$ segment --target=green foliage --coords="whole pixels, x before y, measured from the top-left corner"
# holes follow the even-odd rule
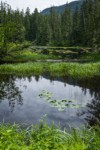
[[[84,64],[74,63],[57,63],[55,64],[51,64],[50,67],[50,71],[52,75],[55,74],[59,76],[59,75],[62,76],[60,75],[70,76],[74,78],[90,78],[94,76],[98,76],[99,74],[100,67],[100,63],[87,63],[89,64],[85,63]]]
[[[90,52],[93,51],[91,48],[78,47],[51,47],[33,46],[33,44],[32,42],[24,41],[24,42],[20,44],[16,42],[17,43],[9,43],[8,46],[7,55],[2,57],[4,58],[1,60],[4,62],[20,62],[37,61],[48,61],[48,59],[53,59],[49,61],[54,61],[59,60],[57,61],[64,59],[66,61],[72,60],[73,61],[98,61],[99,59],[99,52]]]
[[[34,11],[35,12],[31,14],[29,8],[27,8],[25,13],[22,11],[17,10],[13,11],[9,5],[1,2],[0,11],[0,60],[6,56],[8,61],[9,57],[9,52],[17,48],[21,50],[24,48],[28,47],[27,42],[25,41],[24,46],[22,44],[25,40],[30,41],[34,43],[35,44],[40,45],[63,46],[78,45],[83,46],[94,47],[95,49],[93,50],[99,51],[100,43],[99,45],[100,33],[99,23],[100,17],[100,4],[99,0],[91,1],[93,0],[87,0],[82,3],[82,5],[81,9],[76,8],[76,10],[72,12],[68,6],[67,4],[66,7],[63,13],[58,15],[53,8],[54,7],[51,7],[49,15],[44,15],[40,14],[36,8]],[[64,53],[60,53],[56,51],[51,54],[49,58],[53,58],[51,57],[58,58],[78,58],[82,54],[86,52],[82,50],[83,51],[73,51]],[[36,59],[30,56],[27,57],[32,60],[37,59],[41,57],[36,55]],[[24,55],[21,61],[27,61],[27,59],[25,60]],[[22,46],[23,47],[18,47],[18,43],[21,43]],[[17,46],[14,45],[14,43],[17,43]],[[43,59],[46,58],[44,57],[46,56],[42,57]]]
[[[94,77],[99,77],[100,75],[100,62],[96,63],[86,63],[82,64],[76,63],[42,63],[36,62],[38,63],[34,62],[36,63],[26,63],[20,64],[22,63],[16,64],[6,64],[0,65],[0,74],[8,74],[25,75],[31,75],[36,74],[40,75],[46,72],[48,72],[51,74],[49,75],[56,76],[70,76],[74,78],[78,78],[78,79],[82,78],[84,79]]]
[[[90,60],[99,61],[100,59],[100,52],[98,51],[97,53],[96,51],[94,52],[90,53],[92,52],[85,54],[84,53],[81,57],[81,59],[85,59]]]
[[[0,124],[0,149],[5,150],[45,150],[43,149],[50,150],[90,150],[99,150],[100,148],[100,129],[98,126],[91,128],[85,128],[81,130],[70,129],[72,130],[70,131],[72,132],[68,133],[64,130],[63,132],[60,128],[55,128],[55,126],[54,125],[48,126],[45,122],[43,125],[43,121],[39,123],[41,124],[30,126],[32,127],[25,128],[19,126],[15,124],[14,125],[6,124]]]
[[[99,48],[100,46],[99,42],[100,36],[100,27],[99,29],[100,23],[99,25],[100,19],[100,4],[99,0],[86,0],[88,1],[79,2],[81,6],[81,9],[80,7],[75,9],[75,8],[77,4],[72,3],[75,10],[73,11],[66,5],[62,14],[57,14],[53,6],[50,8],[50,12],[48,15],[44,15],[40,14],[36,8],[34,11],[35,12],[31,14],[29,8],[27,8],[25,13],[22,11],[17,10],[13,11],[9,5],[1,2],[0,11],[0,47],[2,44],[2,50],[3,48],[6,52],[8,48],[8,44],[14,42],[23,42],[24,40],[33,41],[38,45],[68,46],[73,45],[79,45],[92,47]]]
[[[33,52],[29,49],[26,50],[26,48],[24,49],[22,48],[28,46],[26,45],[21,44],[23,45],[16,44],[18,45],[13,44],[15,45],[12,45],[12,47],[10,47],[9,52],[9,56],[7,56],[3,57],[2,61],[5,62],[9,63],[7,62],[14,62],[12,63],[17,62],[17,63],[20,62],[28,62],[33,61],[44,60],[48,59],[48,56],[46,55],[40,54]]]

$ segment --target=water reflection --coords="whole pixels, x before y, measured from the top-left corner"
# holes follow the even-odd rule
[[[7,99],[9,103],[10,110],[13,111],[14,111],[14,108],[16,104],[18,105],[22,105],[23,104],[23,100],[21,94],[22,92],[18,90],[20,89],[16,86],[15,81],[16,78],[14,77],[2,76],[4,77],[0,77],[0,104],[3,100]]]
[[[100,83],[99,85],[100,81],[100,78],[96,78],[98,77],[82,80],[76,80],[69,77],[65,78],[67,77],[63,77],[61,80],[58,76],[58,78],[51,77],[51,81],[56,80],[63,82],[64,82],[65,87],[66,85],[66,83],[76,86],[78,86],[76,85],[80,86],[85,96],[87,92],[88,89],[91,96],[92,97],[94,97],[91,102],[87,102],[87,106],[84,110],[84,108],[78,111],[77,114],[79,116],[84,116],[85,114],[85,119],[86,119],[89,125],[94,125],[99,124],[100,126]]]
[[[95,78],[97,77],[93,78],[92,78],[88,80],[84,80],[78,81],[78,85],[79,85],[81,86],[83,91],[84,91],[84,94],[86,94],[87,90],[86,91],[87,87],[89,90],[89,94],[90,92],[91,97],[94,97],[91,102],[87,102],[87,111],[86,109],[87,115],[85,119],[87,120],[88,124],[92,126],[92,125],[96,125],[96,124],[100,125],[100,78]],[[84,113],[84,111],[82,112],[81,110],[81,113]]]
[[[22,121],[23,122],[27,120],[29,124],[30,123],[33,123],[38,121],[44,114],[48,114],[48,122],[55,121],[56,123],[61,122],[62,126],[66,127],[66,124],[69,124],[73,126],[77,126],[80,124],[86,123],[85,118],[90,125],[100,122],[100,87],[99,83],[100,79],[78,80],[76,80],[69,77],[62,77],[62,78],[50,76],[49,74],[41,76],[23,77],[18,78],[14,76],[4,76],[0,77],[0,122],[3,118],[6,120],[12,122],[18,122]],[[59,99],[59,100],[64,98],[70,100],[74,100],[76,105],[80,105],[81,107],[77,109],[69,108],[62,112],[57,112],[59,111],[55,108],[51,108],[49,104],[46,102],[42,100],[37,97],[39,93],[41,93],[42,90],[46,90],[54,94],[54,98]],[[12,112],[13,113],[9,113],[9,109],[10,107],[10,112]]]
[[[86,120],[88,121],[89,125],[96,125],[96,124],[100,125],[100,92],[94,97],[96,98],[92,100],[92,102],[87,104],[88,112],[88,116],[87,114]]]

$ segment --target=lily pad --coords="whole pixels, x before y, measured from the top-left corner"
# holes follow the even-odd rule
[[[47,102],[51,104],[51,107],[57,108],[59,112],[60,111],[63,111],[67,108],[79,108],[80,106],[75,104],[74,101],[75,100],[70,100],[64,99],[60,100],[56,99],[58,100],[54,99],[52,99],[52,96],[53,94],[47,91],[43,90],[39,95],[40,98],[44,98]]]

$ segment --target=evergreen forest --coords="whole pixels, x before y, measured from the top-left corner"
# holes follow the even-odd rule
[[[97,49],[100,45],[100,1],[98,0],[84,0],[80,8],[77,7],[73,13],[70,9],[70,8],[66,7],[66,9],[61,14],[57,14],[52,6],[50,9],[50,14],[43,14],[38,12],[37,7],[32,14],[31,12],[30,14],[30,10],[28,7],[24,13],[23,9],[22,11],[16,10],[12,10],[12,9],[8,4],[1,2],[0,9],[0,53],[6,52],[9,46],[9,44],[14,43],[20,43],[26,40],[26,41],[30,41],[34,43],[35,45],[48,46],[76,46],[93,47]]]
[[[72,9],[72,3],[71,3],[57,7],[52,7],[41,12],[40,13],[36,7],[32,12],[28,6],[26,10],[18,10],[20,9],[13,10],[9,4],[1,1],[0,6],[0,150],[100,150],[100,0],[81,0],[79,1],[75,1]],[[76,6],[75,2],[81,2],[81,5]]]

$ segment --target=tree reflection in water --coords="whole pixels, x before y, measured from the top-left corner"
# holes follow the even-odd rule
[[[90,125],[94,125],[95,124],[100,123],[100,83],[100,78],[81,80],[80,78],[79,80],[73,79],[69,77],[62,77],[62,78],[50,76],[51,75],[45,75],[43,76],[45,79],[49,79],[52,83],[52,81],[59,81],[65,83],[65,86],[68,83],[70,85],[81,87],[81,88],[84,93],[84,96],[89,90],[89,92],[93,98],[93,100],[91,102],[89,101],[86,107],[79,110],[81,111],[77,113],[80,116],[84,115],[87,117],[84,117]],[[14,76],[6,76],[8,75],[0,77],[0,102],[5,101],[3,100],[8,100],[11,111],[14,111],[14,109],[16,106],[17,105],[23,105],[23,102],[22,93],[19,89],[16,84],[16,80],[18,79],[20,79]],[[33,77],[22,77],[20,78],[29,82],[34,82],[32,81]],[[37,76],[39,75],[35,76],[35,80],[38,82],[41,76]],[[23,87],[27,88],[25,84]]]
[[[16,104],[17,105],[23,105],[23,99],[21,95],[22,92],[18,90],[20,89],[16,86],[15,82],[16,78],[17,77],[12,76],[14,77],[10,76],[10,77],[6,75],[7,76],[3,76],[1,77],[0,75],[0,103],[4,100],[8,100],[9,102],[9,106],[12,112],[14,109]]]
[[[75,84],[83,88],[82,89],[82,90],[86,96],[87,90],[88,88],[89,90],[89,94],[90,92],[91,97],[94,97],[91,102],[87,104],[86,108],[82,108],[84,109],[80,111],[82,112],[77,112],[79,113],[78,115],[80,116],[85,114],[85,113],[87,114],[86,118],[85,118],[88,124],[92,126],[93,125],[100,125],[100,78],[89,78],[91,79],[76,80],[76,82],[74,82]]]
[[[89,91],[92,97],[93,96],[94,97],[91,102],[92,103],[88,103],[87,106],[87,115],[86,119],[89,125],[92,125],[90,126],[100,124],[100,83],[99,85],[100,81],[100,78],[94,78],[96,79],[92,79],[88,82],[86,83],[88,84],[86,84],[89,89]]]
[[[82,80],[77,83],[81,86],[84,93],[85,95],[87,91],[85,90],[88,89],[89,89],[89,93],[91,94],[91,97],[94,97],[91,102],[87,104],[86,108],[87,114],[86,118],[85,118],[89,125],[95,125],[99,124],[100,126],[100,83],[99,85],[100,81],[100,78],[90,78],[92,79],[88,79],[84,81],[84,79],[82,82]],[[83,113],[85,112],[80,112]]]
[[[65,78],[64,77],[62,78],[56,78],[52,77],[50,78],[52,83],[53,80],[57,80],[65,83],[65,84],[67,83],[71,85],[77,86],[77,85],[81,87],[83,92],[84,92],[84,94],[85,96],[87,92],[87,88],[88,89],[91,96],[92,97],[94,97],[91,102],[87,104],[86,108],[83,108],[77,112],[77,115],[80,116],[87,114],[86,118],[85,118],[87,121],[89,125],[94,125],[99,124],[100,126],[100,78],[94,77],[96,78],[82,79],[73,79],[69,77]],[[47,75],[46,78],[49,78]]]
[[[87,104],[88,112],[88,116],[86,118],[87,122],[88,120],[89,125],[92,125],[90,126],[95,125],[100,125],[100,92],[95,98],[95,100],[94,98],[90,104]]]

